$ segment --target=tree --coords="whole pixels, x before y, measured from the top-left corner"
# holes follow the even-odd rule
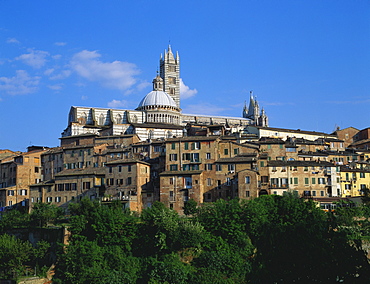
[[[197,211],[197,202],[195,200],[191,199],[189,199],[189,200],[185,202],[183,209],[184,210],[184,214],[188,216],[188,215],[192,215],[196,213]]]
[[[247,230],[250,234],[253,243],[256,247],[256,255],[250,281],[257,283],[317,282],[322,283],[334,282],[338,279],[350,281],[352,283],[357,283],[366,279],[369,266],[365,255],[360,246],[353,244],[345,233],[341,232],[328,219],[325,213],[317,207],[313,201],[301,199],[289,194],[285,196],[262,196],[245,204],[245,216],[248,223]]]
[[[43,227],[47,226],[48,223],[54,223],[58,221],[63,215],[64,217],[64,210],[61,208],[56,206],[56,205],[48,203],[43,203],[39,202],[41,203],[35,203],[30,215],[31,223],[34,225],[38,226]]]
[[[7,230],[15,228],[24,227],[28,227],[30,218],[28,213],[22,212],[14,209],[2,214],[0,221],[0,233],[3,232],[5,233]]]
[[[23,271],[25,264],[31,259],[33,252],[32,244],[27,241],[23,241],[13,236],[6,234],[0,235],[0,277],[5,278],[9,278],[14,279],[18,277]]]

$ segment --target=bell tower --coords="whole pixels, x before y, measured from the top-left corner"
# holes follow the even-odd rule
[[[176,52],[176,58],[172,52],[170,44],[168,47],[168,51],[164,50],[164,56],[160,55],[160,76],[163,80],[163,91],[172,97],[176,104],[179,109],[180,107],[180,60],[178,52]]]

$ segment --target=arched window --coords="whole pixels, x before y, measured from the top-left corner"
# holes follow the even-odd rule
[[[122,116],[119,114],[117,114],[116,117],[116,124],[122,124]]]
[[[100,114],[99,119],[99,125],[104,125],[105,121],[104,116],[103,114]]]

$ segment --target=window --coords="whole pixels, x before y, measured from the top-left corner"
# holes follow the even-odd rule
[[[286,152],[296,152],[296,148],[294,148],[288,147],[287,149],[286,147]]]
[[[312,191],[312,196],[316,196],[316,191]]]
[[[205,164],[205,170],[209,170],[208,171],[212,170],[212,166],[214,165],[210,164]]]
[[[246,197],[250,197],[250,191],[246,191]]]
[[[174,201],[174,191],[169,191],[169,197],[170,201]]]
[[[222,165],[220,164],[216,164],[216,171],[222,171]]]
[[[228,178],[226,178],[226,185],[229,186],[231,185],[231,180],[228,176]]]
[[[200,149],[200,142],[193,142],[192,145],[192,150],[196,150]]]
[[[177,154],[170,154],[169,156],[169,160],[172,161],[177,161]]]
[[[261,161],[260,163],[260,167],[264,167],[265,165],[264,161]]]
[[[60,201],[61,203],[61,197],[55,197],[55,202],[59,203]]]
[[[316,178],[312,178],[312,183],[313,185],[316,184]]]
[[[246,176],[245,178],[245,182],[246,184],[250,184],[250,176]]]
[[[326,182],[325,183],[325,178],[318,178],[318,184],[325,184]]]
[[[184,149],[187,150],[189,149],[189,144],[190,143],[186,142],[184,144]]]
[[[109,167],[109,173],[112,173],[113,172],[113,168],[111,167]]]
[[[228,164],[228,171],[230,172],[234,172],[235,170],[235,164]]]
[[[296,176],[294,179],[294,185],[298,185],[298,178]]]
[[[90,182],[83,182],[83,189],[90,189]]]
[[[211,178],[207,178],[207,186],[211,186],[212,184],[212,179]]]
[[[131,185],[132,181],[132,178],[130,177],[128,177],[126,183],[126,185]]]
[[[309,178],[305,178],[305,185],[308,185],[309,183]]]
[[[14,190],[8,190],[8,196],[14,196],[15,193]]]
[[[132,166],[130,165],[128,165],[128,172],[131,172],[132,168]]]
[[[351,190],[351,184],[345,184],[345,189],[347,190]]]
[[[118,166],[118,172],[122,172],[122,166]]]
[[[234,155],[238,155],[239,153],[239,148],[235,148],[234,151]]]
[[[51,203],[52,201],[52,197],[47,197],[46,200],[47,203]]]
[[[39,173],[39,167],[35,167],[35,173]]]
[[[25,196],[27,195],[27,190],[26,189],[22,189],[18,192],[20,192],[20,195]]]
[[[228,155],[228,149],[224,149],[224,155]]]
[[[364,172],[360,172],[360,178],[365,178],[365,173]]]
[[[172,151],[173,150],[176,149],[176,143],[172,143],[171,146]]]
[[[206,153],[206,159],[211,159],[211,153]]]
[[[178,169],[178,165],[176,164],[172,165],[170,165],[170,171],[177,171]]]
[[[323,196],[324,196],[324,191],[320,191],[320,195]]]
[[[174,183],[174,178],[172,177],[168,179],[170,180],[169,181],[170,185],[173,185]]]
[[[308,167],[304,167],[304,171],[308,171]]]

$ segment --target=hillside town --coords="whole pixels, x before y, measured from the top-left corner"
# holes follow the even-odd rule
[[[323,210],[331,210],[339,200],[360,202],[365,189],[370,188],[370,128],[360,129],[349,127],[330,133],[270,127],[268,116],[252,92],[239,117],[200,115],[182,113],[180,105],[180,58],[178,53],[174,54],[170,46],[160,58],[160,71],[153,81],[153,90],[144,97],[135,110],[82,107],[72,106],[68,115],[68,126],[62,131],[59,147],[29,146],[27,152],[0,150],[0,213],[18,207],[24,207],[30,211],[35,203],[46,202],[66,209],[71,202],[77,202],[84,198],[108,203],[119,200],[124,208],[140,212],[157,201],[183,215],[184,203],[191,199],[199,205],[221,199],[251,199],[264,195],[282,195],[286,192],[294,192],[302,198],[313,199]]]

